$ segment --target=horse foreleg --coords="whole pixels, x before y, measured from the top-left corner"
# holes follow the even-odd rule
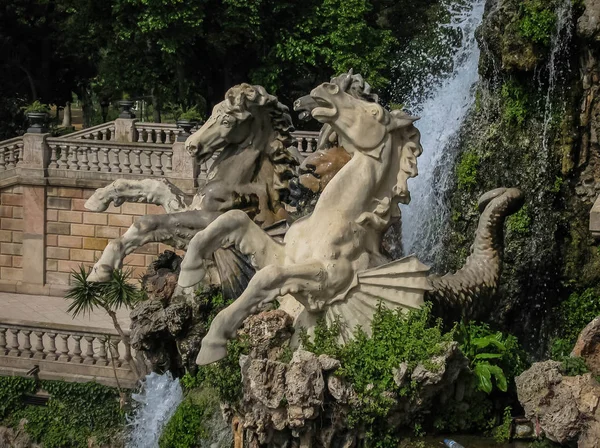
[[[204,260],[209,259],[217,249],[233,245],[243,254],[249,257],[253,266],[259,269],[270,264],[283,264],[284,254],[284,246],[273,239],[266,233],[243,212],[239,210],[232,210],[216,218],[209,226],[196,234],[190,242],[188,249],[181,266],[181,272],[179,278],[179,285],[183,287],[190,287],[201,281],[204,276]]]
[[[164,215],[146,215],[128,229],[121,237],[111,241],[104,250],[101,256],[94,266],[88,278],[91,281],[100,282],[109,281],[113,270],[122,268],[124,257],[147,243],[160,242],[179,249],[185,249],[195,234],[207,226],[218,217],[220,213],[209,213],[202,211],[190,211]]]
[[[256,273],[241,296],[234,302],[219,313],[214,319],[207,334],[203,339],[201,349],[196,362],[201,365],[209,364],[225,357],[227,353],[226,345],[228,340],[233,338],[245,319],[251,315],[256,313],[266,305],[279,297],[289,293],[324,291],[327,287],[328,276],[323,265],[318,262],[308,264],[287,266],[283,267],[274,265],[268,266]]]

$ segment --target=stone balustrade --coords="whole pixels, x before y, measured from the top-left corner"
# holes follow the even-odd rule
[[[177,136],[182,132],[175,124],[161,123],[145,123],[135,122],[136,139],[137,143],[156,144],[171,144],[175,143]]]
[[[133,143],[129,144],[107,141],[84,141],[76,139],[54,138],[49,138],[45,141],[50,151],[48,167],[50,177],[60,175],[59,171],[112,173],[123,175],[131,174],[143,175],[147,177],[163,177],[172,173],[173,169],[173,149],[171,145],[162,145],[156,144],[150,145]]]
[[[0,176],[7,171],[14,169],[23,159],[23,137],[17,137],[6,141],[0,142]]]
[[[316,151],[317,146],[318,134],[317,132],[301,131],[296,131],[291,134],[294,140],[294,145],[302,156],[305,156]]]
[[[132,353],[128,344],[125,344],[115,330],[111,330],[52,323],[36,323],[14,320],[0,319],[0,375],[15,375],[26,376],[36,365],[39,369],[37,376],[42,379],[77,381],[94,381],[111,386],[119,385],[126,388],[133,388],[136,383],[136,378],[129,365],[132,360]]]
[[[115,122],[113,121],[111,122],[105,123],[92,127],[84,129],[83,130],[68,134],[64,137],[71,139],[80,139],[95,140],[108,141],[115,140]]]

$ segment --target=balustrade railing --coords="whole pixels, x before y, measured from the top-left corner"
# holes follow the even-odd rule
[[[23,137],[17,137],[6,141],[0,142],[0,173],[15,168],[19,163],[23,161]]]
[[[129,174],[137,174],[149,176],[164,176],[172,173],[172,161],[173,153],[171,145],[152,145],[132,143],[128,144],[115,142],[85,141],[76,139],[48,138],[46,142],[50,150],[48,170],[65,170],[72,171]]]
[[[318,132],[303,131],[296,131],[291,134],[294,140],[294,145],[301,154],[302,155],[309,154],[315,152],[317,147]]]
[[[115,376],[125,382],[124,386],[131,386],[136,380],[129,364],[132,360],[132,353],[129,345],[125,343],[115,330],[73,326],[69,325],[4,320],[0,321],[0,374],[12,374],[25,373],[33,366],[38,366],[40,377],[51,379],[62,377],[67,380],[94,379],[107,384],[116,384]]]
[[[182,131],[175,124],[161,123],[145,123],[135,122],[136,139],[137,143],[156,144],[171,144],[175,142],[177,137]]]
[[[66,134],[63,138],[74,139],[80,139],[95,140],[108,141],[115,140],[115,123],[116,122],[112,121],[78,131],[70,134]]]

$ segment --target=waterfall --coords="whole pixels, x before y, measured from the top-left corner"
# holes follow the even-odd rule
[[[452,143],[475,100],[474,88],[478,80],[478,65],[480,52],[475,37],[475,31],[483,19],[485,0],[472,0],[466,7],[456,8],[450,11],[452,17],[450,23],[442,26],[450,26],[461,33],[460,45],[452,50],[452,70],[448,73],[443,73],[429,83],[431,89],[424,95],[419,95],[415,98],[409,98],[406,104],[406,108],[422,117],[416,124],[422,135],[423,154],[418,159],[419,176],[408,181],[412,199],[408,206],[402,206],[403,238],[405,253],[416,253],[423,262],[431,262],[439,250],[440,239],[439,230],[447,220],[449,212],[444,196],[450,185],[456,153]]]
[[[172,416],[183,399],[183,392],[178,379],[174,379],[170,373],[159,375],[154,372],[146,376],[142,392],[138,394],[132,394],[132,397],[139,405],[128,423],[130,432],[126,446],[130,448],[158,448],[158,442],[163,429],[166,424]]]

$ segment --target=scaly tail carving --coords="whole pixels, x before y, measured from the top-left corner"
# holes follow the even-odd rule
[[[479,315],[489,304],[489,300],[497,291],[498,281],[502,268],[504,240],[503,231],[504,222],[506,217],[518,211],[523,206],[523,196],[520,190],[515,188],[500,188],[488,192],[481,196],[478,203],[481,214],[473,246],[464,266],[454,274],[447,274],[443,276],[433,275],[429,276],[428,280],[433,289],[426,294],[426,300],[433,302],[433,311],[435,315],[441,317],[448,322],[458,320],[462,317],[467,318],[473,318]]]

